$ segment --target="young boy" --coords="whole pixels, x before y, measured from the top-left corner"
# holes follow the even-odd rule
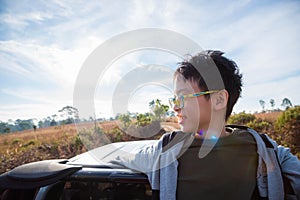
[[[279,146],[265,135],[260,135],[253,130],[243,126],[225,126],[226,122],[232,111],[233,107],[240,96],[242,83],[242,77],[235,62],[224,57],[221,51],[205,51],[180,63],[174,75],[174,98],[170,98],[170,103],[177,115],[181,131],[165,134],[158,142],[138,150],[134,156],[129,159],[120,157],[119,163],[147,174],[154,193],[159,190],[160,199],[185,199],[248,199],[300,199],[300,161],[285,148]]]
[[[225,126],[226,121],[230,115],[234,105],[239,97],[241,92],[241,77],[235,63],[222,56],[222,52],[216,51],[208,51],[201,53],[187,61],[181,62],[176,72],[174,78],[174,88],[175,98],[171,99],[171,104],[177,115],[179,123],[183,132],[191,132],[196,133],[196,137],[191,145],[178,160],[177,199],[197,199],[200,197],[206,197],[203,199],[250,199],[255,197],[257,160],[256,145],[254,138],[249,134],[244,131],[236,130]],[[220,74],[219,79],[213,80],[220,83],[208,86],[201,72],[208,68],[217,68]],[[207,153],[204,157],[199,155],[200,149],[206,149]],[[198,60],[208,60],[208,62],[202,62]],[[215,78],[216,76],[207,78]]]

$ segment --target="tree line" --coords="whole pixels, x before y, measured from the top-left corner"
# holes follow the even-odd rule
[[[18,119],[14,121],[10,120],[8,122],[4,122],[0,121],[0,134],[8,133],[26,130],[32,129],[35,130],[38,128],[41,128],[53,126],[69,124],[81,122],[93,121],[98,120],[94,117],[90,117],[89,119],[79,119],[78,113],[78,109],[74,107],[70,106],[66,106],[59,110],[58,111],[59,115],[55,114],[47,117],[41,120],[29,119],[24,120]],[[143,113],[132,113],[128,112],[124,114],[117,114],[114,119],[112,116],[109,120],[119,120],[127,127],[133,123],[133,121],[137,121],[137,126],[144,126],[149,124],[153,121],[158,121],[163,120],[166,116],[170,116],[174,115],[174,112],[169,112],[169,106],[161,103],[161,100],[157,99],[149,102],[149,107],[151,112]],[[103,120],[105,119],[98,119]]]
[[[293,105],[289,99],[287,98],[285,98],[282,100],[281,107],[283,107],[284,110],[286,110],[291,107],[293,107]],[[260,101],[259,99],[259,104],[261,105],[263,113],[264,112],[268,110],[265,109],[266,105],[266,101],[265,101],[261,99]],[[275,108],[275,101],[274,99],[270,99],[269,104],[270,102],[271,111],[274,110],[272,111],[276,110]],[[280,110],[279,107],[277,110]]]
[[[132,113],[128,112],[124,114],[119,114],[116,116],[116,120],[118,120],[122,122],[125,127],[129,127],[129,126],[134,124],[140,127],[143,127],[148,125],[155,121],[164,121],[166,117],[171,116],[175,116],[175,115],[174,111],[169,111],[169,106],[162,103],[161,100],[157,99],[149,102],[149,106],[150,112],[142,113]]]
[[[41,128],[67,124],[71,124],[75,122],[88,121],[92,121],[97,120],[92,117],[91,116],[88,120],[84,119],[79,119],[78,112],[77,108],[70,106],[66,106],[59,110],[58,111],[60,117],[56,114],[47,117],[41,120],[28,119],[24,120],[18,119],[14,121],[10,120],[8,122],[4,122],[0,121],[0,134],[13,132],[26,130],[31,129]],[[132,113],[128,112],[124,114],[118,114],[113,118],[108,119],[111,120],[118,120],[122,122],[126,128],[134,123],[139,126],[145,126],[149,124],[153,121],[159,121],[164,120],[167,116],[171,117],[175,115],[174,111],[169,111],[169,106],[164,104],[158,99],[149,102],[150,112],[144,113]],[[286,110],[294,106],[288,98],[284,98],[282,101],[281,106]],[[266,103],[264,100],[258,100],[262,108],[262,112],[270,111],[265,109]],[[272,109],[271,111],[275,110],[275,100],[271,98],[269,102]]]
[[[78,110],[74,107],[70,106],[66,106],[61,109],[57,112],[60,114],[61,119],[58,118],[60,117],[56,114],[52,115],[51,117],[49,116],[41,120],[32,119],[28,119],[22,120],[23,119],[18,119],[14,121],[12,120],[8,120],[8,122],[4,122],[0,121],[0,134],[14,132],[32,129],[35,130],[38,128],[42,128],[52,126],[68,124],[71,124],[77,121],[79,121],[78,116]]]

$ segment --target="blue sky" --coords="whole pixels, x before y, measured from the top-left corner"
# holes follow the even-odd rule
[[[244,77],[244,86],[242,96],[233,112],[248,112],[261,111],[259,100],[263,99],[266,103],[266,108],[270,108],[269,99],[275,99],[275,108],[280,107],[282,99],[288,97],[294,105],[299,105],[300,101],[299,87],[300,79],[300,68],[299,63],[300,45],[299,41],[300,29],[300,2],[296,0],[248,1],[237,1],[231,4],[225,1],[131,1],[111,0],[95,1],[72,0],[58,1],[0,0],[0,117],[1,121],[35,118],[40,119],[56,114],[58,110],[67,105],[73,105],[73,92],[77,76],[84,62],[94,49],[110,38],[124,32],[142,28],[158,28],[171,30],[182,34],[197,42],[204,49],[218,49],[226,52],[226,56],[236,61]],[[126,55],[112,64],[103,79],[99,80],[95,96],[95,114],[100,117],[107,117],[113,114],[111,110],[111,100],[115,87],[122,77],[132,69],[141,65],[156,64],[162,64],[174,68],[180,59],[165,52],[142,51]],[[133,93],[128,108],[132,111],[146,111],[148,102],[152,99],[161,97],[163,101],[172,94],[171,90],[160,87],[154,84],[139,88]]]

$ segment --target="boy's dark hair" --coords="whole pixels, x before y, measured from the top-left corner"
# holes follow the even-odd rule
[[[180,62],[178,68],[175,73],[175,76],[180,74],[187,80],[198,83],[199,88],[204,91],[209,90],[217,90],[226,89],[229,94],[225,119],[228,119],[232,111],[233,107],[237,101],[241,94],[242,88],[242,76],[239,72],[237,64],[233,61],[223,56],[224,53],[220,51],[208,50],[200,53],[187,59],[182,62]],[[221,81],[217,79],[222,79]],[[206,96],[209,98],[209,95]],[[217,66],[217,70],[215,69]],[[213,71],[216,70],[216,72]]]

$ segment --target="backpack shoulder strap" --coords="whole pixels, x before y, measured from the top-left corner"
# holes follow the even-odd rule
[[[178,132],[176,131],[172,131],[174,132],[169,132],[164,134],[163,139],[162,146],[164,147],[166,146],[174,139]]]
[[[264,133],[259,133],[260,136],[264,142],[267,148],[274,148],[272,149],[276,148],[274,146]],[[277,153],[276,154],[277,156]]]

